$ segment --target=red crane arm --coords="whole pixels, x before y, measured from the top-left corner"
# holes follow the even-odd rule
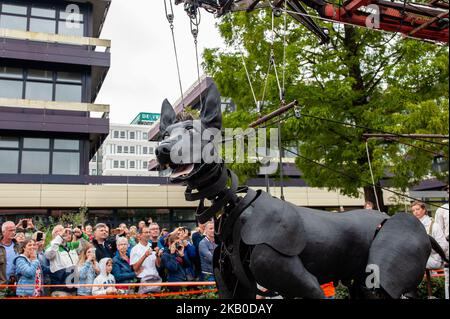
[[[319,12],[321,16],[334,21],[347,23],[360,26],[394,32],[398,32],[411,37],[449,43],[448,15],[449,16],[448,10],[434,7],[422,6],[419,7],[380,0],[353,0],[347,2],[341,7],[330,3],[325,4]],[[367,7],[372,4],[371,8],[378,8],[378,12],[370,12]]]

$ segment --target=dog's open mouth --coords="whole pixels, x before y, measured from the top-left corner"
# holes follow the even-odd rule
[[[170,176],[172,178],[185,177],[189,175],[193,170],[194,168],[194,164],[183,164],[175,167],[174,167]]]

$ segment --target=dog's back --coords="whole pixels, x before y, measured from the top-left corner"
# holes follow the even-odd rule
[[[364,274],[367,263],[369,251],[372,242],[378,225],[389,216],[382,213],[363,209],[340,213],[333,213],[297,206],[270,196],[268,193],[263,192],[241,216],[240,221],[243,225],[242,232],[242,239],[247,245],[267,244],[280,253],[289,256],[299,255],[307,270],[318,278],[319,282],[327,282],[337,279],[353,279],[357,275]]]

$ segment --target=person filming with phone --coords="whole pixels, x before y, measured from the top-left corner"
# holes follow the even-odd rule
[[[37,258],[39,261],[41,266],[42,272],[42,281],[44,285],[48,285],[51,283],[49,277],[51,273],[49,260],[45,257],[45,233],[38,231],[33,234],[32,238],[35,242],[37,250],[36,252]],[[47,296],[48,290],[48,289],[43,287],[42,290],[41,296]]]
[[[150,238],[150,229],[146,226],[139,230],[139,243],[132,248],[130,256],[130,264],[135,272],[140,283],[160,283],[162,280],[158,272],[157,267],[160,267],[161,260],[160,257],[160,251],[157,246],[154,250],[149,242]],[[140,286],[138,292],[139,294],[151,292],[159,292],[162,288],[159,286]]]
[[[80,246],[80,241],[75,239],[79,237],[88,240],[87,235],[83,234],[79,228],[73,229],[58,225],[53,228],[52,235],[52,240],[45,252],[45,256],[50,262],[50,280],[52,285],[70,285],[71,281],[71,277],[74,273],[79,260],[77,250]],[[77,291],[75,287],[53,287],[51,295],[54,296],[66,296],[75,295]]]
[[[162,265],[168,272],[167,278],[168,282],[181,282],[188,281],[188,270],[191,266],[191,263],[185,251],[185,246],[182,241],[177,234],[171,234],[167,239],[167,245],[169,248],[164,250],[161,259]],[[180,287],[172,287],[168,286],[169,290],[173,291],[177,291],[181,289]]]
[[[29,219],[22,219],[16,224],[16,228],[18,231],[22,231],[23,233],[30,234],[35,233],[33,232],[38,231],[33,223],[33,221],[30,217]],[[29,239],[28,237],[27,239]]]

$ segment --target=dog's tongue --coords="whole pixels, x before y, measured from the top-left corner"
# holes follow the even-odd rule
[[[181,165],[174,169],[171,174],[170,176],[171,178],[175,178],[179,177],[183,175],[187,175],[192,172],[193,168],[194,168],[194,164],[188,164],[184,165]]]

